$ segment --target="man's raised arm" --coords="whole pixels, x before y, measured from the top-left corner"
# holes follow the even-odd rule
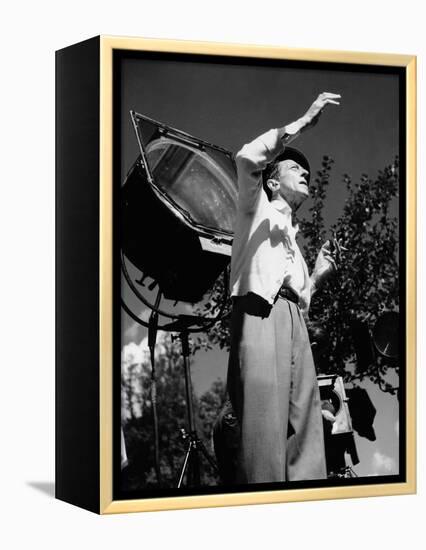
[[[253,210],[262,187],[262,172],[277,156],[283,152],[285,147],[295,139],[304,131],[316,125],[323,110],[327,104],[339,104],[338,99],[342,96],[333,93],[325,92],[318,96],[304,115],[295,121],[281,128],[268,131],[249,143],[243,146],[236,156],[237,165],[240,207],[247,211]]]

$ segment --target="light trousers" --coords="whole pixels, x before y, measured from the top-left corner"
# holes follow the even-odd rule
[[[231,347],[229,361],[227,386],[231,402],[240,425],[240,441],[237,464],[237,483],[255,483],[322,479],[326,478],[326,470],[323,429],[318,385],[306,326],[299,307],[286,299],[279,298],[272,307],[255,294],[250,293],[245,296],[234,298],[231,326]]]

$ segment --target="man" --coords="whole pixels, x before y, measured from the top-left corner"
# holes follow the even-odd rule
[[[240,427],[236,483],[254,483],[326,478],[326,471],[320,396],[309,341],[304,319],[314,292],[336,266],[327,242],[321,249],[311,277],[295,239],[297,231],[292,222],[292,215],[309,194],[309,165],[302,153],[286,146],[302,132],[315,125],[326,105],[339,104],[340,94],[322,93],[300,119],[280,129],[270,131],[244,146],[237,155],[239,197],[231,266],[231,294],[233,298],[233,310],[231,324],[231,344],[228,373],[228,393]]]

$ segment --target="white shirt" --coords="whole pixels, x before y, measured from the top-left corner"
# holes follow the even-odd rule
[[[262,186],[262,172],[270,162],[284,150],[284,146],[279,136],[278,130],[271,130],[243,147],[236,157],[239,189],[237,214],[232,251],[231,270],[231,296],[240,296],[253,292],[265,299],[268,303],[273,304],[279,290],[283,284],[295,292],[299,298],[299,305],[305,313],[309,308],[311,292],[311,283],[307,267],[296,241],[297,227],[293,227],[290,206],[284,201],[277,200],[270,202]]]

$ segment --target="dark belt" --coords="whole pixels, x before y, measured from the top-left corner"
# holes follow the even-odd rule
[[[287,287],[281,287],[279,291],[277,296],[288,300],[296,304],[297,306],[299,303],[299,298],[297,294],[291,289]]]

